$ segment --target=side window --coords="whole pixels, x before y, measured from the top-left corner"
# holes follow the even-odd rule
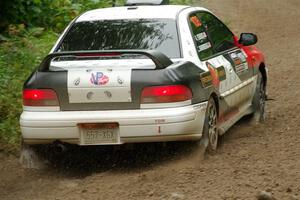
[[[197,13],[197,15],[200,19],[204,25],[204,27],[212,43],[213,49],[215,53],[221,52],[234,47],[234,41],[232,32],[221,22],[214,16],[209,13],[203,12],[201,13]]]
[[[208,38],[207,33],[203,24],[199,18],[196,14],[194,14],[189,17],[190,24],[192,29],[192,34],[195,42],[198,55],[201,60],[205,59],[213,55],[213,51],[211,43]]]
[[[196,45],[198,55],[201,60],[204,60],[209,57],[216,53],[218,53],[234,47],[234,42],[233,35],[229,29],[221,22],[215,17],[212,14],[204,12],[200,12],[191,15],[189,19],[191,26],[193,35]]]

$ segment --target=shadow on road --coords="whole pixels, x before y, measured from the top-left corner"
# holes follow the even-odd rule
[[[50,169],[62,175],[69,176],[87,176],[93,173],[108,171],[126,171],[128,172],[151,167],[170,161],[182,158],[182,157],[191,155],[192,152],[195,152],[198,146],[195,142],[169,142],[167,143],[152,143],[136,144],[117,146],[86,146],[68,145],[67,151],[59,154],[49,151],[52,149],[47,149],[44,156],[50,161],[48,170]]]
[[[42,154],[49,162],[49,166],[47,170],[53,171],[58,174],[65,176],[84,177],[94,173],[109,171],[118,172],[129,172],[139,170],[139,169],[144,170],[148,168],[158,166],[164,163],[190,157],[186,160],[196,159],[193,156],[199,157],[199,145],[195,142],[168,142],[166,143],[151,143],[131,144],[127,144],[119,146],[89,146],[67,145],[66,151],[61,153],[54,153],[53,149],[43,146]],[[252,126],[250,124],[250,117],[247,116],[243,118],[220,138],[218,154],[222,154],[224,145],[239,138],[250,137],[251,133],[244,130],[250,130]]]

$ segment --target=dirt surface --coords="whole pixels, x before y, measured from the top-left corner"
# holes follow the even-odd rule
[[[246,1],[226,0],[206,0],[198,3],[212,10],[219,16],[228,23],[233,30],[242,32],[253,32],[258,34],[259,40],[258,46],[265,52],[269,69],[269,97],[275,100],[268,101],[267,108],[268,118],[265,124],[250,126],[246,118],[233,127],[222,139],[220,147],[217,153],[213,155],[208,155],[202,160],[197,157],[197,149],[194,143],[176,143],[165,146],[159,144],[147,145],[138,145],[133,149],[124,149],[113,151],[109,149],[97,149],[73,150],[64,159],[60,158],[48,169],[42,170],[29,170],[21,169],[16,156],[0,153],[0,199],[9,199],[13,200],[24,199],[94,199],[194,199],[254,199],[257,193],[264,190],[270,192],[279,200],[300,199],[300,120],[299,116],[300,110],[300,21],[300,0],[250,0]]]

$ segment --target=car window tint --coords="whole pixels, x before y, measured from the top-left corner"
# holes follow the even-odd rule
[[[196,48],[198,55],[201,60],[205,59],[213,55],[213,50],[205,29],[203,24],[197,15],[194,14],[189,17],[190,25],[191,25],[192,33],[196,46]]]
[[[205,30],[209,36],[209,37],[211,41],[214,52],[214,53],[218,53],[234,47],[234,40],[232,32],[221,22],[214,16],[212,14],[204,12],[201,12],[197,13],[198,18],[199,17],[201,21],[204,25]]]
[[[64,38],[57,51],[69,51],[92,50],[111,50],[138,49],[142,50],[155,49],[165,54],[171,58],[176,58],[180,57],[180,52],[175,20],[169,19],[130,19],[126,20],[113,20],[91,21],[79,22],[74,24]]]

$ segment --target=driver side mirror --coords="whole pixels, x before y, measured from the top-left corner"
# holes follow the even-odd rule
[[[244,46],[248,46],[253,45],[257,43],[257,39],[258,40],[256,35],[252,33],[241,33],[239,41],[239,43],[243,45]]]

